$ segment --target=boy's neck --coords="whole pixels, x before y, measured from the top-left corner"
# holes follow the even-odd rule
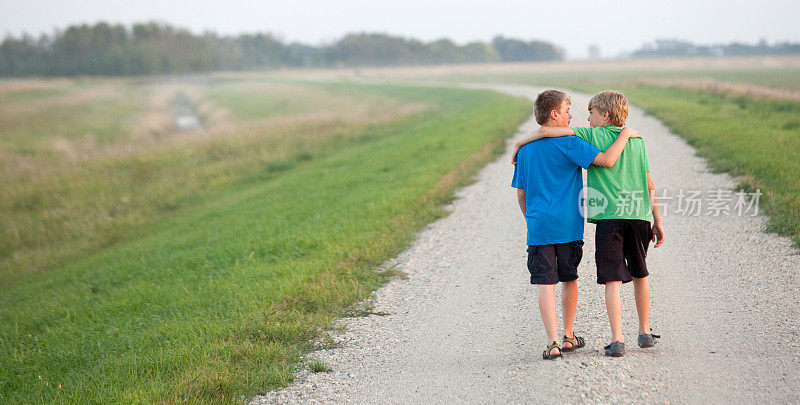
[[[556,127],[554,128],[563,127],[551,120],[546,122],[541,126],[546,127]],[[566,126],[562,126],[564,127],[568,127],[568,125]]]

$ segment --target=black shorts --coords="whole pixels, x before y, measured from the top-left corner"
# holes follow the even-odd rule
[[[646,263],[646,257],[649,244],[652,239],[652,229],[649,221],[630,219],[609,219],[598,221],[596,229],[596,251],[597,281],[600,285],[610,281],[621,281],[625,283],[632,281],[632,278],[643,278],[649,275]]]
[[[527,266],[530,273],[530,284],[555,284],[558,282],[566,282],[578,279],[577,269],[582,257],[583,240],[579,240],[567,243],[544,245],[528,245],[528,255]]]

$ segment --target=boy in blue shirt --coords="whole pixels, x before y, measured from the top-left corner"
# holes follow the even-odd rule
[[[588,222],[596,223],[596,249],[597,281],[605,286],[605,297],[611,331],[611,343],[604,348],[606,356],[621,357],[625,352],[625,341],[622,333],[620,289],[622,284],[633,281],[639,326],[638,345],[642,348],[654,347],[657,336],[649,328],[650,294],[646,257],[650,241],[654,242],[657,249],[665,240],[663,222],[657,202],[650,166],[643,142],[636,141],[627,146],[614,168],[592,168],[588,170],[587,183],[597,196],[607,202],[588,212]],[[625,124],[629,109],[626,97],[621,93],[614,91],[601,91],[589,100],[589,128],[565,128],[543,127],[536,133],[518,142],[515,147],[545,136],[566,136],[575,135],[599,148],[609,145],[617,140],[617,135]]]
[[[604,153],[577,137],[548,138],[527,144],[519,150],[512,185],[517,190],[518,202],[527,222],[528,266],[531,284],[538,284],[538,304],[547,335],[549,344],[543,354],[543,359],[554,359],[562,356],[562,350],[557,334],[555,299],[555,283],[562,282],[562,306],[564,330],[563,351],[572,351],[585,345],[584,339],[574,335],[573,328],[577,303],[577,268],[582,256],[584,218],[581,214],[579,203],[583,186],[582,170],[593,164],[610,168],[620,156],[629,137],[638,135],[634,130],[626,129],[621,132],[615,142]],[[552,127],[568,127],[570,122],[570,99],[563,91],[547,90],[538,95],[534,105],[535,118],[540,125]]]

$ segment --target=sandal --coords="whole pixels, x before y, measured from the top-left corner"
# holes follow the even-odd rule
[[[622,357],[625,352],[625,343],[623,342],[615,341],[604,347],[605,355],[612,357]]]
[[[563,337],[562,344],[566,343],[570,343],[573,347],[563,347],[562,352],[570,352],[577,349],[581,348],[585,346],[585,341],[582,337],[578,336],[573,333],[573,337],[569,339],[566,335]]]
[[[642,334],[638,335],[638,346],[641,348],[648,348],[653,347],[657,343],[656,339],[660,338],[660,335],[654,334],[652,332],[648,334]]]
[[[548,360],[553,360],[562,357],[562,350],[558,343],[554,341],[549,345],[547,346],[547,350],[543,352],[543,359]],[[553,355],[549,353],[554,349],[558,349],[558,353]]]

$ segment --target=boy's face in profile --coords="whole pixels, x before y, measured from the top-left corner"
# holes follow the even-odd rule
[[[569,127],[571,116],[569,111],[571,106],[570,101],[564,100],[558,110],[552,110],[556,112],[556,114],[553,123],[556,127]]]
[[[589,115],[588,120],[591,127],[600,127],[608,125],[608,112],[602,112],[596,107],[589,110]]]

